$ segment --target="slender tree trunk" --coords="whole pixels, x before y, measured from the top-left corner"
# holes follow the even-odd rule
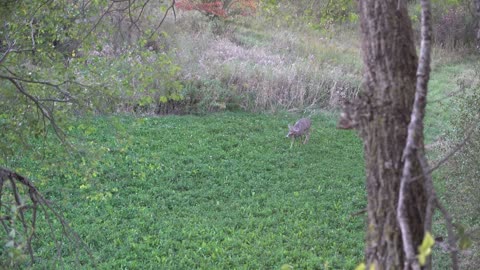
[[[403,154],[415,95],[416,83],[417,59],[411,23],[407,11],[406,1],[390,0],[359,0],[359,7],[361,22],[362,46],[364,66],[364,85],[356,111],[359,131],[364,143],[367,180],[368,209],[368,218],[365,254],[368,268],[374,264],[376,270],[387,269],[414,269],[406,261],[401,231],[397,219],[397,211],[402,173],[404,165]],[[412,177],[419,177],[416,181],[410,182],[404,191],[405,203],[402,209],[408,224],[407,230],[412,244],[415,248],[420,245],[424,235],[424,229],[427,198],[421,166],[417,158],[413,157],[410,170]],[[423,151],[423,138],[421,134],[416,147]]]
[[[477,28],[476,40],[477,44],[477,49],[480,53],[480,0],[474,0],[475,2],[476,10]]]

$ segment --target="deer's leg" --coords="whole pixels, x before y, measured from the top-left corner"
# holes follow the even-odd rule
[[[309,135],[309,131],[307,131],[305,135],[305,137],[304,144],[308,143],[310,134]]]

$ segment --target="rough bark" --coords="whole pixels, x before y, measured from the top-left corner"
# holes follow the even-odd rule
[[[403,152],[406,142],[416,89],[416,73],[418,61],[415,48],[411,23],[407,12],[406,1],[390,0],[359,0],[359,7],[361,22],[362,46],[364,66],[364,84],[356,110],[358,129],[363,140],[366,166],[368,203],[367,207],[368,218],[365,254],[368,268],[374,264],[376,269],[412,269],[407,261],[400,228],[397,219],[397,211],[401,180],[404,165]],[[422,170],[417,157],[413,156],[409,171],[417,180],[408,184],[403,191],[404,201],[403,212],[408,220],[407,229],[413,247],[419,246],[423,238],[427,198]],[[423,136],[419,134],[417,149],[423,152]]]

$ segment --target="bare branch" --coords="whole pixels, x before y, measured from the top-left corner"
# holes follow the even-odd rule
[[[14,79],[10,78],[7,78],[16,88],[18,91],[34,103],[37,108],[39,109],[42,114],[49,122],[52,126],[57,136],[61,141],[62,143],[66,143],[65,136],[63,132],[57,124],[52,111],[46,107],[36,98],[30,94],[25,90],[21,84]]]
[[[136,26],[135,27],[138,31],[142,33],[144,32],[137,24],[141,17],[145,9],[145,8],[150,1],[151,0],[148,0],[144,2],[140,9],[140,11],[136,18],[133,18],[132,10],[131,8],[133,4],[134,3],[129,3],[128,8],[128,13],[130,20],[130,21],[132,24],[132,26]]]
[[[466,92],[466,88],[461,88],[444,96],[436,99],[434,100],[430,100],[428,103],[428,104],[439,103],[446,100],[450,98],[456,97],[458,95]]]
[[[456,238],[453,229],[453,221],[447,210],[443,207],[438,199],[434,190],[433,182],[428,164],[424,154],[418,151],[417,157],[425,177],[425,187],[427,191],[428,197],[428,202],[426,211],[425,224],[425,231],[431,231],[434,209],[437,208],[440,210],[443,215],[445,220],[448,233],[448,242],[451,247],[456,247]],[[450,250],[450,254],[452,262],[452,270],[459,270],[458,259],[458,252],[456,248]]]
[[[97,27],[106,15],[109,13],[115,2],[116,1],[112,1],[110,5],[109,5],[107,9],[100,17],[90,29],[83,37],[81,40],[80,38],[80,42],[83,42]]]
[[[448,242],[450,247],[450,255],[452,262],[452,269],[455,270],[459,270],[458,257],[458,250],[456,247],[456,237],[453,229],[454,225],[453,224],[453,220],[449,213],[443,206],[437,198],[435,200],[436,207],[440,210],[445,220],[445,223],[447,228],[448,236]]]
[[[13,48],[15,45],[15,40],[11,45],[10,43],[7,49],[4,54],[0,57],[0,64],[4,61],[10,52],[14,51]]]
[[[476,129],[477,126],[473,125],[469,129],[465,138],[459,143],[448,153],[431,168],[428,171],[429,174],[436,170],[449,160],[449,159],[464,147],[470,140],[471,136],[475,133]],[[411,180],[417,180],[422,176],[418,176]]]
[[[421,0],[422,13],[421,14],[421,38],[420,56],[417,71],[417,77],[415,97],[410,122],[408,128],[407,139],[403,154],[404,164],[400,185],[399,198],[397,209],[397,218],[401,232],[403,247],[406,258],[405,269],[413,268],[414,269],[421,269],[415,255],[415,247],[412,241],[412,237],[409,225],[409,217],[407,213],[407,190],[412,178],[411,172],[413,165],[413,159],[417,158],[417,154],[423,155],[422,136],[423,136],[423,119],[425,115],[426,100],[428,89],[428,84],[430,69],[431,37],[432,30],[431,25],[431,8],[429,0]],[[416,152],[419,150],[422,152]]]
[[[67,98],[73,98],[70,100],[77,100],[77,98],[73,97],[71,93],[66,91],[61,88],[62,86],[67,84],[70,83],[76,84],[85,87],[89,87],[75,81],[64,81],[59,83],[55,83],[48,81],[42,81],[26,79],[19,76],[12,71],[5,67],[2,67],[9,73],[13,75],[14,76],[8,76],[0,74],[0,79],[5,79],[9,80],[12,79],[16,81],[32,84],[38,84],[48,86],[53,88],[62,94]]]
[[[34,18],[32,17],[29,24],[31,29],[31,36],[32,46],[32,50],[35,50],[36,46],[35,37],[35,31],[33,25]]]
[[[157,32],[159,28],[160,28],[167,16],[170,9],[172,9],[174,15],[175,21],[176,19],[175,4],[175,0],[172,0],[172,4],[168,7],[164,14],[163,18],[161,20],[158,25],[152,33],[148,38],[149,39],[151,39],[155,32]]]
[[[75,245],[76,255],[77,256],[80,249],[86,251],[91,260],[94,265],[95,261],[89,248],[73,230],[66,221],[61,213],[57,211],[52,207],[50,202],[46,200],[29,179],[3,167],[0,167],[0,198],[3,194],[3,183],[8,179],[12,185],[12,190],[15,201],[15,203],[21,216],[20,220],[26,231],[30,230],[30,233],[26,232],[27,238],[27,249],[30,254],[31,259],[33,264],[33,251],[31,244],[35,231],[37,212],[37,208],[39,205],[50,228],[50,234],[55,243],[58,254],[57,258],[61,258],[60,254],[64,241],[55,240],[56,238],[54,232],[55,230],[49,214],[50,212],[60,222],[62,231],[62,237],[64,236]],[[17,184],[20,184],[28,190],[28,197],[33,204],[32,208],[33,208],[31,227],[29,227],[22,212],[27,208],[22,207],[23,204],[20,199],[20,193]],[[2,221],[8,232],[9,225]]]

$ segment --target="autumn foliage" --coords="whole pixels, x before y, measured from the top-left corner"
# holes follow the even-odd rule
[[[257,8],[258,0],[226,0],[220,1],[198,0],[183,0],[176,2],[175,6],[180,10],[189,11],[195,10],[200,12],[206,15],[211,16],[224,18],[231,17],[237,15],[246,16],[250,16],[255,13]]]

